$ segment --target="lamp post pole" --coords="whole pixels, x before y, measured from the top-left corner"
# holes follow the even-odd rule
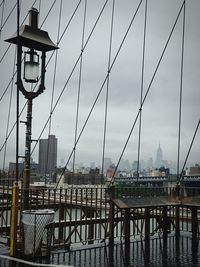
[[[29,12],[29,25],[22,25],[13,36],[5,41],[18,45],[18,57],[17,80],[17,90],[21,92],[27,100],[27,119],[25,123],[26,125],[25,152],[24,170],[23,177],[22,205],[23,210],[29,209],[30,204],[29,201],[30,174],[31,141],[32,111],[32,107],[33,99],[40,95],[45,89],[45,62],[46,52],[54,50],[59,48],[51,41],[49,37],[48,32],[42,30],[38,28],[38,16],[39,12],[33,7]],[[24,78],[25,82],[33,84],[34,83],[40,82],[36,91],[27,91],[24,86],[21,77],[21,69],[22,55],[23,51],[22,47],[29,48],[24,54]],[[41,66],[39,67],[39,56],[37,53],[38,50],[41,55]],[[18,172],[17,167],[16,168],[16,172]],[[39,74],[39,68],[41,73]],[[17,155],[18,153],[18,147],[17,149]]]
[[[24,165],[23,182],[23,186],[24,192],[23,199],[22,204],[23,202],[23,210],[25,210],[29,209],[29,194],[30,180],[30,176],[31,170],[30,166],[31,148],[31,138],[32,120],[32,100],[31,98],[27,100],[27,112],[26,131],[25,150],[25,160]]]

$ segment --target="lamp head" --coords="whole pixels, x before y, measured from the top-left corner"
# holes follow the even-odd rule
[[[36,50],[45,52],[53,50],[58,49],[58,46],[53,43],[48,34],[49,33],[38,28],[38,13],[37,9],[33,8],[29,11],[29,21],[30,25],[22,25],[19,29],[19,37],[20,45],[31,49],[35,49]],[[17,45],[18,43],[18,36],[16,31],[15,33],[11,38],[4,40],[7,42],[12,43]]]
[[[18,68],[20,78],[18,78],[17,83],[19,89],[27,99],[32,99],[36,97],[40,94],[45,90],[45,62],[46,52],[58,49],[58,46],[53,43],[49,37],[48,32],[42,30],[38,28],[38,16],[39,12],[33,7],[29,12],[29,25],[22,25],[14,35],[10,38],[4,41],[18,45],[18,53],[20,56],[20,60],[19,66],[21,63],[22,47],[28,48],[28,51],[25,52],[24,63],[24,80],[30,83],[34,83],[38,82],[39,78],[39,67],[41,71],[40,76],[40,84],[37,91],[29,92],[24,88],[23,83],[21,79],[21,68],[22,67]],[[39,56],[36,52],[40,52],[41,56],[41,68],[39,65]]]

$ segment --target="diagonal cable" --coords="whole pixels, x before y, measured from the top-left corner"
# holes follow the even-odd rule
[[[109,69],[107,73],[99,91],[89,112],[84,124],[81,130],[77,139],[76,144],[77,145],[87,124],[95,106],[102,91],[105,85],[108,78],[109,74],[111,71],[114,65],[124,43],[134,21],[143,0],[141,0],[137,7],[137,8],[130,23],[124,36],[117,51]],[[64,168],[63,169],[62,173],[58,182],[56,186],[57,187],[59,183],[59,182],[63,175],[71,158],[73,154],[74,149],[74,146],[71,152]]]
[[[166,50],[177,23],[180,15],[184,6],[184,2],[183,2],[177,16],[174,24],[168,38],[166,43],[162,52],[159,60],[156,67],[151,80],[148,87],[138,112],[132,126],[130,131],[128,135],[128,137],[126,141],[121,154],[118,161],[113,174],[112,179],[110,183],[110,184],[112,183],[117,170],[120,162],[127,146],[130,138],[132,134],[134,128],[139,117],[139,115],[145,102],[150,90],[152,84],[157,73],[158,69],[160,65]]]

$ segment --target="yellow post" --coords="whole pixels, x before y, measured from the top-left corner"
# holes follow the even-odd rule
[[[11,216],[11,220],[10,237],[10,256],[14,256],[16,255],[17,247],[17,232],[18,214],[18,209],[19,191],[19,187],[17,182],[15,182],[12,188],[12,199]]]

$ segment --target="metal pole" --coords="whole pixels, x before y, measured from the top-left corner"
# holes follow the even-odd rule
[[[24,166],[23,185],[23,210],[25,210],[29,209],[29,196],[30,178],[30,165],[31,147],[31,136],[32,118],[32,99],[28,99],[27,102],[27,115],[26,128],[26,132],[25,151],[25,159]]]
[[[19,27],[20,13],[19,0],[17,2],[17,84],[16,101],[16,171],[15,169],[16,175],[16,181],[20,180],[19,179],[19,166],[18,162],[19,142],[19,82],[21,78],[21,48],[19,34]]]

